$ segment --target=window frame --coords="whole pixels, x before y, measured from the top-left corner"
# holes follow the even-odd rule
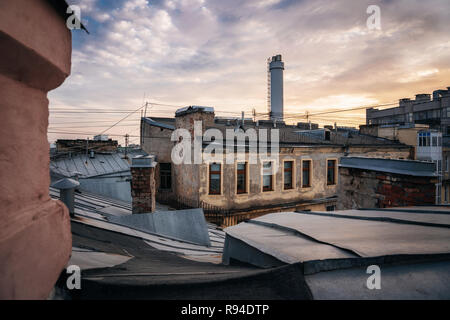
[[[222,184],[223,180],[223,166],[222,162],[213,161],[208,163],[208,195],[222,195],[223,188]],[[219,192],[211,192],[211,175],[214,174],[219,174]],[[220,166],[220,170],[218,171],[213,171],[211,170],[211,166],[215,164],[219,164]]]
[[[282,184],[283,190],[288,191],[296,189],[296,163],[295,159],[283,159],[282,174]],[[286,188],[285,185],[285,174],[286,170],[285,165],[286,162],[291,162],[292,164],[290,169],[289,167],[291,174],[291,184],[290,188]]]
[[[169,161],[169,163],[160,163],[159,172],[160,179],[159,184],[159,189],[166,191],[168,190],[172,190],[172,165]],[[170,179],[170,187],[168,188],[164,188],[162,187],[163,175],[162,173],[165,173],[164,176],[166,179],[166,183],[167,181],[167,177],[171,178]],[[164,164],[168,164],[170,168],[170,170],[162,169],[162,165]]]
[[[312,159],[302,159],[301,162],[301,167],[302,171],[301,178],[301,188],[304,189],[311,188],[312,186],[312,171],[313,163]],[[308,185],[304,185],[304,174],[303,174],[305,170],[304,167],[304,162],[309,162],[308,175],[309,183]]]
[[[338,159],[336,158],[327,158],[326,161],[326,184],[328,187],[332,187],[337,185],[338,183],[337,171],[338,165]],[[330,184],[328,180],[329,165],[329,161],[333,161],[334,163],[334,171],[333,182],[335,183]]]
[[[248,186],[249,176],[248,172],[249,170],[248,161],[236,161],[235,166],[235,178],[236,176],[235,183],[235,194],[238,195],[244,195],[249,193],[249,184]],[[239,171],[243,171],[238,169],[238,165],[244,163],[245,167],[244,172],[244,180],[245,190],[243,191],[238,189],[238,181]]]
[[[262,163],[261,170],[262,168],[261,177],[261,191],[265,193],[268,192],[274,192],[275,190],[274,175],[275,177],[274,170],[274,162],[273,160],[270,160],[266,161],[262,161]],[[270,188],[272,189],[268,190],[270,189],[265,190],[264,183],[264,164],[266,163],[271,163],[271,173],[270,178],[271,176],[270,182],[271,180]]]

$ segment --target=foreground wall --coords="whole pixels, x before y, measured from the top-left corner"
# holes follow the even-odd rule
[[[0,0],[0,77],[0,117],[2,121],[0,130],[0,299],[46,299],[68,260],[71,252],[70,218],[67,209],[61,202],[49,199],[49,145],[47,139],[48,115],[48,105],[47,92],[59,86],[70,73],[71,59],[71,35],[63,20],[47,1]]]

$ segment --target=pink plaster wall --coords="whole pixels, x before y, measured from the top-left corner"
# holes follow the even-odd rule
[[[48,105],[47,92],[59,86],[70,73],[71,59],[71,35],[63,20],[45,0],[0,0],[0,188],[0,299],[46,299],[59,275],[67,263],[71,252],[71,243],[70,220],[67,208],[61,202],[52,200],[48,194],[50,181],[49,174],[49,147],[47,139],[48,115]]]

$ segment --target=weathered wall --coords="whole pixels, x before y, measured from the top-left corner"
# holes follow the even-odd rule
[[[197,166],[200,184],[198,191],[201,200],[209,204],[229,209],[238,209],[268,205],[285,204],[293,202],[307,201],[335,196],[339,187],[339,176],[336,185],[327,185],[327,160],[335,159],[339,160],[344,154],[344,148],[337,147],[322,146],[318,147],[282,148],[280,153],[279,168],[275,176],[274,191],[262,192],[262,186],[261,163],[249,164],[249,192],[245,194],[236,194],[236,165],[223,163],[222,195],[209,195],[208,190],[208,163]],[[348,150],[351,156],[359,156],[398,159],[402,158],[407,159],[410,153],[410,148],[378,147],[350,147]],[[283,173],[282,168],[283,160],[294,160],[295,189],[283,190]],[[311,188],[302,188],[302,160],[312,160],[312,167]],[[182,170],[190,174],[190,179],[195,179],[194,170]],[[188,196],[196,191],[190,189],[188,193],[182,193]],[[245,157],[248,161],[248,153]],[[237,159],[235,156],[235,164]]]
[[[71,59],[71,35],[63,20],[45,0],[30,1],[16,0],[14,1],[0,1],[0,68],[0,118],[2,122],[0,129],[0,216],[0,299],[43,299],[47,297],[68,260],[71,252],[71,243],[70,220],[67,208],[61,202],[52,200],[49,195],[49,145],[47,140],[48,114],[47,92],[59,86],[70,73]]]
[[[142,130],[143,140],[142,149],[149,154],[157,155],[157,161],[160,162],[167,163],[171,162],[171,155],[172,147],[176,144],[170,140],[173,130],[152,126],[144,122],[140,125],[142,125]]]
[[[371,171],[349,168],[340,168],[339,171],[341,184],[338,193],[337,210],[368,208],[379,208],[409,206],[431,204],[435,204],[435,193],[436,189],[435,184],[437,180],[435,178],[410,176]]]
[[[131,170],[132,179],[131,184],[132,208],[132,214],[149,213],[154,212],[156,206],[155,199],[156,190],[155,185],[155,167],[133,167],[132,165]]]
[[[173,188],[175,194],[188,199],[198,201],[200,198],[198,192],[201,186],[200,177],[200,165],[193,164],[194,162],[194,139],[202,137],[206,128],[214,123],[214,113],[208,112],[193,112],[180,116],[176,116],[175,121],[175,127],[187,129],[191,135],[191,156],[191,164],[187,164],[173,165],[173,179],[174,183]],[[195,121],[202,121],[202,128],[201,132],[197,132],[197,137],[194,136]]]

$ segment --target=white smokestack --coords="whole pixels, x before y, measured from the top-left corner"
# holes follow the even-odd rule
[[[280,54],[275,56],[273,56],[269,64],[270,78],[270,104],[271,120],[275,120],[282,121],[284,117],[283,112],[284,99],[283,94],[283,77],[284,63]]]

